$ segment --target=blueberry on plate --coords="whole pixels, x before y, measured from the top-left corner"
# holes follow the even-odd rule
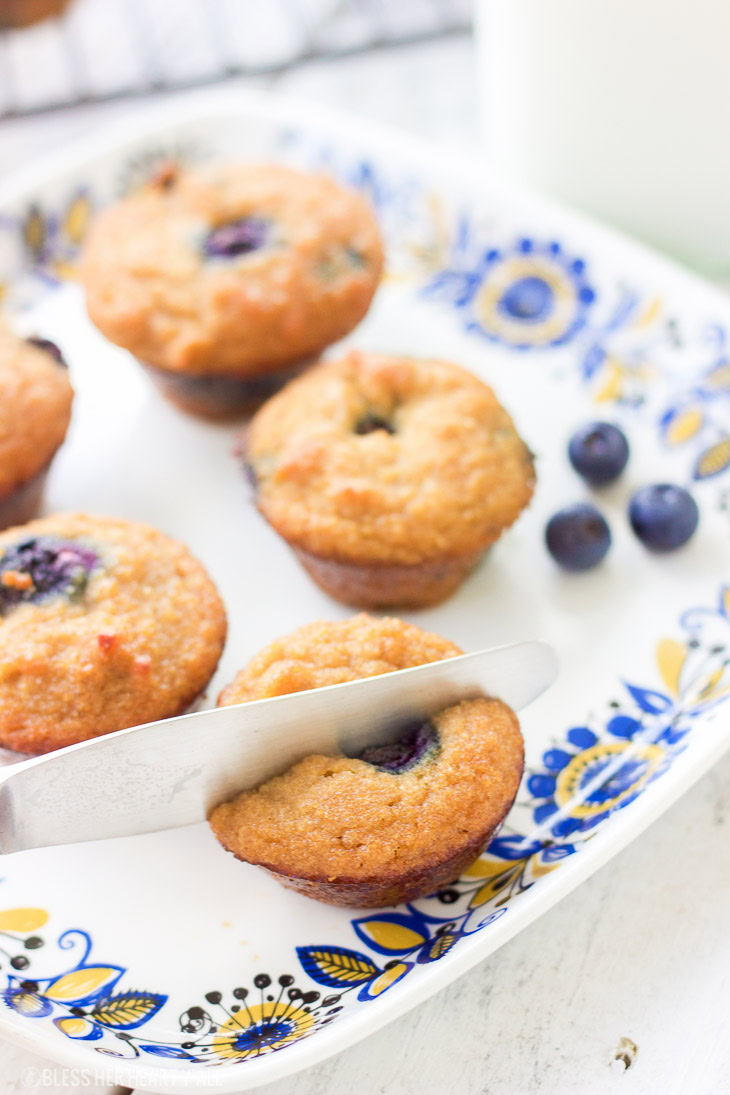
[[[575,470],[592,486],[603,486],[615,481],[625,468],[629,457],[629,446],[624,433],[616,426],[611,423],[596,421],[579,428],[571,437],[568,448],[569,459]]]
[[[546,541],[549,552],[559,565],[570,571],[582,571],[590,569],[602,561],[611,546],[611,536],[609,527],[603,516],[592,504],[579,503],[562,509],[552,516],[546,527]]]
[[[692,495],[684,488],[671,484],[655,484],[642,487],[634,493],[629,504],[629,520],[636,535],[649,549],[659,552],[674,550],[687,542],[695,532],[699,521],[698,507]]]

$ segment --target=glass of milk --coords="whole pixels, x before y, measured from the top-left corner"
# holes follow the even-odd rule
[[[480,93],[486,148],[501,173],[552,193],[670,252],[711,276],[730,278],[730,0],[477,0],[477,34]]]

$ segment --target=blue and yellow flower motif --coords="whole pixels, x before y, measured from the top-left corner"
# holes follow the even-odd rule
[[[35,969],[35,952],[45,945],[38,932],[48,922],[47,910],[31,907],[0,910],[0,948],[12,971],[0,996],[4,1005],[26,1020],[50,1021],[65,1038],[88,1042],[97,1053],[117,1058],[157,1057],[212,1066],[235,1065],[290,1046],[336,1020],[349,993],[362,1003],[378,999],[423,965],[442,960],[467,937],[481,931],[509,913],[515,899],[576,854],[613,812],[626,808],[666,771],[685,747],[695,719],[730,699],[730,587],[723,587],[715,604],[690,608],[680,616],[683,638],[663,638],[655,648],[659,687],[646,687],[624,682],[625,703],[613,701],[600,728],[574,725],[560,742],[542,754],[542,768],[529,774],[526,782],[537,832],[500,834],[457,881],[423,901],[390,910],[375,910],[350,922],[360,950],[327,943],[296,948],[302,974],[316,987],[298,987],[292,974],[256,974],[252,989],[242,985],[231,990],[228,1000],[217,990],[205,993],[205,1005],[190,1006],[180,1017],[180,1038],[153,1038],[147,1026],[168,1000],[164,994],[119,988],[128,971],[124,967],[91,960],[92,938],[82,930],[65,931],[58,939],[59,950],[75,952],[74,964],[50,977]]]
[[[309,1010],[294,1006],[288,1001],[257,1003],[245,1011],[233,1015],[220,1027],[212,1042],[213,1051],[218,1057],[229,1060],[241,1061],[268,1051],[275,1051],[303,1038],[312,1032],[315,1021]]]
[[[576,851],[576,847],[570,842],[558,843],[552,840],[528,839],[519,834],[501,834],[493,839],[486,853],[472,864],[457,882],[439,892],[438,899],[447,905],[468,898],[468,910],[475,910],[493,901],[496,910],[504,905],[516,895],[524,892],[533,886],[538,879],[554,871],[562,860]]]
[[[279,976],[276,996],[270,992],[274,983],[269,975],[261,972],[253,980],[259,999],[254,1001],[247,986],[234,989],[232,1004],[225,1006],[222,993],[215,991],[206,994],[206,1004],[223,1012],[221,1020],[199,1005],[190,1008],[179,1018],[183,1041],[155,1040],[148,1033],[136,1033],[154,1017],[168,1000],[167,996],[146,991],[118,991],[119,982],[127,972],[123,966],[90,962],[92,942],[88,932],[70,929],[58,938],[58,948],[78,954],[74,966],[60,974],[45,978],[30,969],[31,961],[25,954],[5,952],[14,971],[0,995],[4,1004],[18,1015],[28,1019],[51,1019],[56,1029],[67,1038],[95,1043],[97,1053],[118,1058],[138,1058],[143,1055],[210,1064],[241,1061],[280,1049],[311,1034],[318,1027],[332,1021],[339,1011],[340,996],[299,989],[292,975]],[[22,942],[24,950],[36,951],[45,941],[32,933],[48,921],[48,912],[35,908],[0,909],[0,935]],[[366,978],[378,972],[371,962],[366,971]]]
[[[426,295],[449,300],[462,312],[467,329],[520,350],[554,347],[568,342],[585,323],[596,293],[588,282],[585,260],[568,255],[558,241],[542,242],[525,236],[509,248],[489,247],[471,267],[461,265],[466,256],[455,253],[455,266],[437,273],[423,290]]]
[[[667,311],[660,297],[645,297],[634,289],[625,287],[601,323],[592,323],[586,330],[579,359],[581,379],[589,388],[596,403],[611,403],[635,411],[640,410],[655,422],[659,438],[669,452],[687,452],[690,456],[689,469],[693,479],[700,481],[719,476],[730,468],[730,435],[727,424],[730,416],[730,350],[727,331],[721,325],[712,324],[702,329],[696,352],[700,365],[692,372],[687,369],[688,348],[683,338],[678,321]]]
[[[6,1006],[17,1014],[30,1019],[43,1019],[52,1015],[53,1026],[68,1038],[95,1042],[110,1034],[130,1045],[133,1039],[128,1032],[144,1025],[156,1014],[167,1000],[165,995],[136,991],[114,992],[117,984],[126,971],[122,966],[90,963],[91,939],[87,932],[72,930],[63,933],[57,941],[61,950],[81,950],[81,955],[70,969],[51,977],[42,977],[31,971],[31,960],[24,952],[10,956],[10,966],[15,972],[8,976],[7,987],[0,992],[0,997]],[[35,951],[44,945],[44,940],[33,933],[48,921],[48,913],[42,908],[14,908],[0,911],[0,934],[13,939],[24,936],[23,949]],[[99,1050],[115,1056],[123,1054],[110,1050]]]
[[[476,924],[470,924],[475,907],[469,907],[453,918],[432,916],[409,903],[404,911],[388,912],[377,911],[351,922],[358,939],[379,957],[375,960],[365,953],[340,947],[328,946],[299,947],[297,953],[301,964],[308,976],[321,985],[339,988],[342,994],[358,988],[357,999],[362,1002],[373,1000],[397,984],[418,965],[439,961],[465,936],[480,930],[501,917],[507,909],[499,909],[479,918]],[[382,967],[377,963],[386,959]]]
[[[403,962],[402,956],[411,953],[413,949],[422,946],[426,939],[423,934],[418,933],[405,941],[401,937],[395,948],[383,952],[390,956],[397,955],[401,957],[386,963],[381,967],[366,954],[346,948],[326,945],[297,948],[297,954],[303,969],[313,981],[321,985],[340,990],[341,995],[357,988],[359,1001],[372,1000],[401,980],[413,967],[413,962]],[[390,930],[390,925],[375,919],[376,931],[381,927],[385,931]]]
[[[415,905],[371,913],[350,922],[356,949],[328,943],[297,947],[301,988],[291,974],[257,974],[252,985],[209,994],[179,1017],[180,1036],[171,1035],[168,1022],[155,1040],[151,1022],[168,1001],[164,994],[125,987],[126,968],[91,960],[91,937],[84,931],[63,932],[56,944],[65,953],[81,944],[81,958],[49,977],[41,934],[49,913],[33,908],[0,910],[0,949],[8,976],[0,991],[1,1003],[24,1020],[52,1024],[60,1036],[88,1043],[96,1052],[115,1057],[151,1056],[213,1067],[238,1063],[286,1048],[338,1018],[344,1000],[373,1001],[426,964],[443,959],[466,938],[509,914],[515,900],[576,854],[612,813],[626,808],[675,762],[692,732],[693,719],[730,698],[730,590],[723,589],[717,606],[691,608],[681,616],[682,638],[665,638],[656,646],[657,687],[624,684],[625,694],[596,725],[572,726],[543,756],[524,784],[538,832],[501,834],[457,882]],[[730,468],[730,344],[722,325],[694,330],[667,311],[664,301],[635,283],[602,280],[598,298],[584,258],[573,256],[562,242],[525,235],[506,245],[472,216],[431,195],[418,178],[399,179],[378,164],[359,160],[341,173],[375,200],[398,276],[415,292],[448,304],[456,321],[475,334],[519,351],[570,345],[573,374],[595,402],[615,404],[651,423],[668,454],[686,455],[688,472],[698,481],[714,479]],[[79,186],[56,202],[36,201],[0,223],[19,258],[8,282],[28,279],[42,292],[72,275],[92,207],[111,196]],[[142,152],[120,183],[122,190],[146,177],[160,149]],[[686,374],[689,356],[698,362],[694,375]],[[322,162],[320,147],[305,166]],[[555,370],[565,367],[555,355]]]
[[[730,417],[730,361],[728,357],[727,334],[724,329],[716,325],[710,328],[709,337],[713,350],[709,366],[704,367],[691,386],[681,389],[661,412],[659,422],[662,439],[670,449],[690,446],[696,454],[691,475],[697,482],[718,476],[730,468],[730,433],[727,428]]]
[[[655,743],[634,743],[632,739],[642,726],[636,721],[619,716],[609,722],[607,729],[610,734],[612,725],[620,740],[611,742],[601,741],[598,735],[586,727],[576,727],[569,730],[566,737],[566,748],[554,748],[543,753],[544,771],[529,775],[526,786],[533,798],[543,800],[534,810],[534,821],[539,824],[547,823],[551,833],[558,838],[587,832],[603,822],[613,811],[624,807],[635,800],[649,782],[659,776],[667,766],[665,749]]]
[[[625,683],[632,710],[622,710],[618,703],[600,733],[586,725],[570,728],[561,746],[547,750],[542,756],[543,770],[532,773],[527,780],[527,789],[537,804],[533,808],[534,820],[558,838],[590,832],[613,812],[626,807],[671,765],[684,747],[694,718],[730,698],[730,659],[727,652],[730,641],[730,587],[721,589],[717,607],[690,609],[680,619],[688,637],[684,642],[669,637],[658,641],[655,652],[657,666],[665,691]]]
[[[596,294],[587,281],[584,260],[566,255],[557,241],[541,244],[524,237],[511,253],[492,248],[484,257],[483,277],[472,298],[470,327],[518,349],[558,346],[568,341],[585,322],[589,306],[593,303]]]
[[[224,1001],[224,994],[216,989],[205,994],[206,1007],[194,1005],[180,1016],[180,1027],[187,1038],[178,1045],[160,1043],[140,1045],[140,1050],[157,1056],[174,1057],[215,1065],[240,1062],[282,1049],[309,1036],[321,1027],[331,1022],[342,1009],[339,1005],[342,993],[323,995],[320,991],[300,989],[291,974],[282,974],[275,980],[267,973],[258,973],[253,980],[253,991],[246,986],[238,986],[232,990],[229,1003]],[[337,986],[341,983],[333,976],[326,977],[319,982]]]

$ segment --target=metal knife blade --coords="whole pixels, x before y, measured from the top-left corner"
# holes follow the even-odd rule
[[[126,729],[0,770],[0,852],[7,853],[48,846],[138,834],[172,828],[204,820],[215,805],[282,772],[310,753],[354,755],[367,746],[391,740],[411,720],[432,716],[448,705],[480,695],[496,696],[517,711],[542,693],[557,676],[557,660],[550,646],[536,641],[503,646],[365,679],[192,714]]]

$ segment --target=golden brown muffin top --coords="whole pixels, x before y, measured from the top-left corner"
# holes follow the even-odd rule
[[[534,470],[530,453],[492,390],[467,371],[446,362],[352,352],[341,360],[316,366],[266,403],[253,418],[246,439],[247,457],[257,481],[259,509],[278,533],[295,546],[322,557],[355,564],[390,563],[411,564],[483,550],[511,525],[532,497]]]
[[[363,613],[349,619],[336,622],[316,621],[274,641],[257,653],[219,697],[218,706],[229,705],[307,690],[383,674],[455,656],[462,653],[459,647],[442,637],[393,617],[375,618]]]
[[[283,774],[215,809],[209,821],[218,840],[239,858],[287,876],[319,880],[364,882],[372,878],[382,881],[432,867],[498,824],[514,799],[523,768],[523,743],[516,715],[501,701],[483,698],[449,707],[431,720],[438,734],[438,752],[400,774],[383,771],[364,760],[310,755]]]
[[[175,173],[103,210],[92,225],[82,259],[81,273],[90,318],[108,338],[152,365],[180,372],[248,374],[308,357],[348,332],[367,310],[382,269],[382,244],[372,212],[362,197],[326,176],[268,164],[226,164]]]
[[[149,526],[116,519],[69,514],[44,518],[0,533],[0,745],[28,752],[42,752],[115,730],[182,713],[204,689],[216,667],[225,640],[226,622],[224,607],[206,571],[183,545]]]
[[[58,363],[50,353],[17,336],[0,323],[0,498],[31,479],[47,465],[64,439],[70,420],[73,391],[66,368]]]

